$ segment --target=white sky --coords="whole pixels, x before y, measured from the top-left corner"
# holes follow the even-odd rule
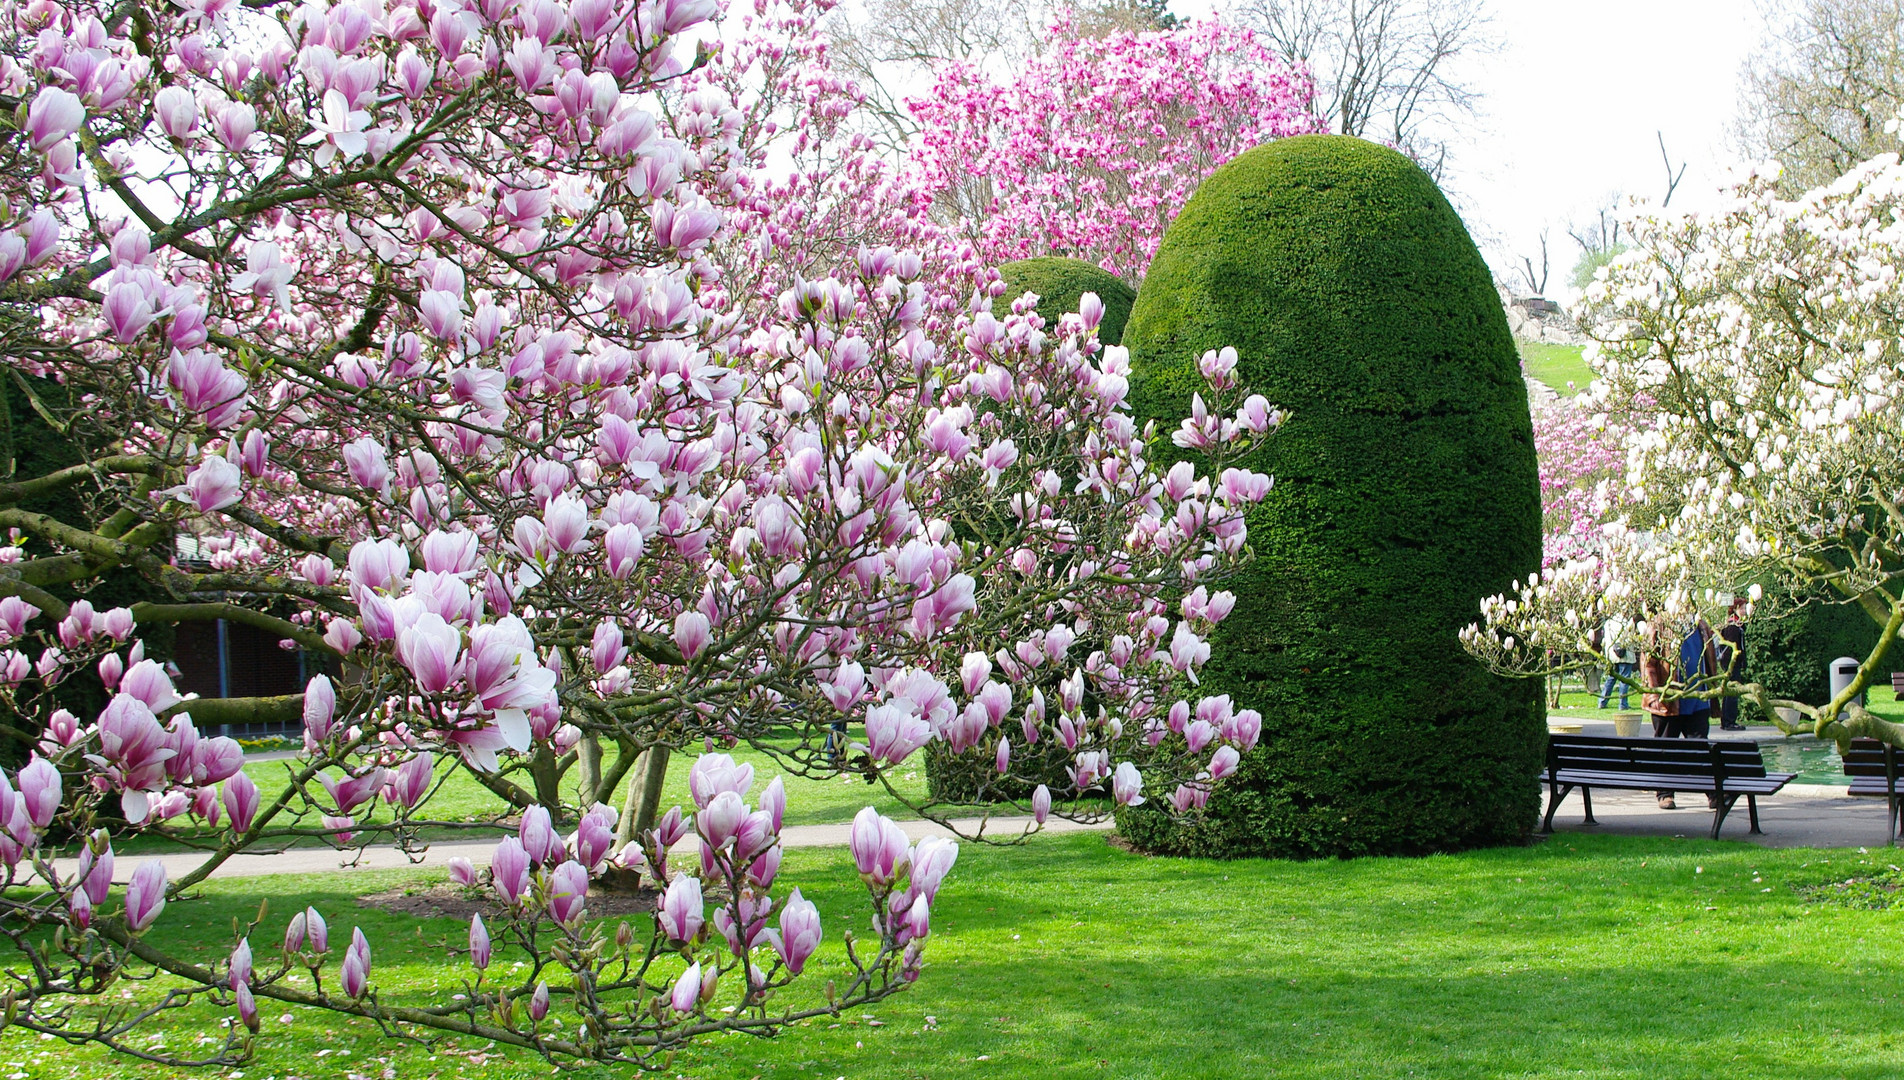
[[[1552,268],[1548,294],[1560,294],[1579,250],[1566,235],[1567,222],[1586,219],[1610,194],[1620,192],[1658,199],[1665,191],[1665,171],[1654,132],[1662,132],[1673,159],[1689,164],[1672,206],[1694,208],[1718,188],[1738,156],[1729,144],[1743,63],[1764,42],[1765,25],[1753,0],[1490,0],[1501,51],[1470,68],[1470,83],[1482,92],[1484,116],[1469,138],[1454,145],[1444,182],[1498,274],[1507,274],[1523,253],[1538,256],[1538,235],[1547,226]],[[1171,10],[1200,19],[1214,6],[1207,0],[1175,0]]]

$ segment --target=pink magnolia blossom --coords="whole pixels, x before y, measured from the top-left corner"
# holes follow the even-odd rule
[[[909,842],[904,832],[896,823],[867,806],[854,817],[850,834],[850,850],[862,878],[876,889],[891,885],[906,873],[910,858]]]
[[[51,823],[62,802],[62,780],[58,769],[45,759],[35,754],[28,764],[20,770],[16,778],[18,790],[29,819],[35,827],[44,829]]]
[[[41,613],[39,608],[15,596],[8,596],[0,600],[0,644],[17,638],[25,634],[25,624],[35,618]]]
[[[369,113],[352,108],[343,94],[335,89],[324,92],[320,112],[309,119],[311,131],[300,140],[302,144],[319,146],[313,158],[320,167],[330,165],[340,154],[346,163],[364,154],[369,146],[364,130],[370,123]]]
[[[751,787],[754,777],[753,765],[746,763],[738,763],[729,755],[714,753],[698,757],[689,772],[690,793],[697,807],[706,808],[717,796],[727,793],[743,799]]]
[[[875,759],[893,765],[900,764],[914,751],[932,739],[933,733],[930,723],[905,708],[895,705],[880,705],[867,710],[865,723],[868,755]]]
[[[676,942],[690,942],[698,935],[704,923],[704,905],[700,880],[683,874],[670,882],[657,909],[657,920],[669,939]]]
[[[498,845],[491,859],[490,869],[493,885],[506,903],[513,907],[518,904],[528,888],[531,862],[529,855],[518,840],[514,837],[505,837]]]
[[[25,128],[30,144],[35,151],[45,153],[68,138],[86,121],[86,109],[79,97],[64,89],[48,86],[36,92],[28,108]]]
[[[397,639],[397,655],[416,679],[419,689],[426,693],[441,693],[461,674],[462,634],[434,612],[423,612],[413,624],[401,630]]]
[[[675,983],[670,996],[670,1004],[676,1012],[686,1014],[694,1012],[698,1005],[703,987],[703,973],[699,961],[691,964],[682,973]]]
[[[1210,777],[1214,780],[1220,780],[1232,774],[1236,769],[1240,756],[1236,748],[1226,745],[1218,749],[1213,756],[1209,768]]]
[[[156,860],[142,862],[135,871],[125,891],[125,915],[129,931],[136,933],[144,931],[155,921],[166,905],[167,876],[163,864]]]
[[[254,108],[247,103],[235,102],[226,105],[215,113],[213,120],[213,134],[224,148],[232,154],[241,154],[252,145],[257,127],[257,116]]]
[[[681,613],[674,621],[673,637],[684,658],[691,660],[698,656],[708,645],[711,635],[711,624],[703,613],[690,611]]]
[[[540,865],[555,861],[563,854],[561,842],[552,825],[550,814],[546,807],[532,806],[524,811],[518,830],[519,840],[532,863]]]
[[[200,117],[198,105],[191,92],[183,87],[174,85],[163,88],[154,97],[154,112],[161,127],[167,136],[176,139],[187,138],[198,130]]]
[[[779,919],[779,933],[774,943],[790,973],[799,975],[807,960],[817,948],[822,936],[818,908],[805,899],[796,887],[781,909]]]
[[[491,938],[480,914],[474,914],[471,918],[469,937],[469,954],[473,965],[480,971],[485,970],[489,965],[491,958]]]
[[[181,498],[192,505],[201,513],[210,513],[237,504],[243,496],[243,478],[239,469],[221,456],[210,456],[188,473],[185,485],[180,491]]]
[[[550,916],[559,924],[567,926],[578,925],[584,912],[588,890],[589,874],[585,867],[573,860],[562,863],[551,872],[548,903]]]
[[[360,928],[353,928],[351,944],[347,947],[340,971],[341,986],[347,996],[353,999],[361,998],[367,990],[367,980],[371,964],[371,952],[368,942]]]
[[[260,807],[261,793],[254,781],[241,771],[233,774],[224,786],[222,798],[232,831],[241,835],[249,831]]]
[[[227,971],[227,985],[234,990],[251,982],[253,975],[253,954],[247,937],[240,941],[228,958]]]

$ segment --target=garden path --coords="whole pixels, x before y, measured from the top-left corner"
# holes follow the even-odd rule
[[[343,853],[331,848],[302,848],[267,854],[242,854],[225,861],[212,876],[218,879],[283,874],[335,873],[358,869],[396,869],[414,865],[407,854],[390,845],[375,845],[358,852]],[[788,848],[846,846],[850,841],[851,823],[786,826],[781,831],[781,843]],[[487,865],[498,840],[494,836],[480,840],[431,842],[420,864],[443,867],[451,857],[464,857],[480,868]],[[124,855],[115,860],[115,881],[126,882],[139,864],[155,858],[165,866],[169,879],[180,878],[203,862],[203,853],[183,852],[148,856]],[[953,837],[954,831],[931,821],[914,820],[898,822],[913,841],[932,836]],[[987,835],[1012,836],[1031,824],[1028,817],[994,817],[984,824]],[[1110,829],[1110,823],[1081,824],[1053,817],[1045,826],[1045,832],[1062,833]],[[979,829],[981,818],[952,819],[959,833],[970,834]],[[62,876],[76,872],[76,859],[59,859],[54,864]],[[692,853],[695,841],[691,837],[674,847],[676,852]],[[346,864],[346,854],[355,860]]]

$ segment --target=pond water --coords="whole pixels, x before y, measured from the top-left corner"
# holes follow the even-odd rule
[[[1807,739],[1767,739],[1759,742],[1767,771],[1798,773],[1793,783],[1843,785],[1849,782],[1842,772],[1842,761],[1834,743]]]

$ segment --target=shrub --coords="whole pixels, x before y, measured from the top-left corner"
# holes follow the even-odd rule
[[[1764,683],[1773,696],[1821,705],[1830,699],[1828,664],[1841,655],[1864,660],[1876,643],[1880,629],[1863,609],[1853,604],[1813,603],[1777,615],[1758,615],[1744,622],[1746,678]],[[1887,654],[1893,666],[1904,654],[1895,644]]]
[[[1136,845],[1174,854],[1314,856],[1439,850],[1523,840],[1535,822],[1546,726],[1539,682],[1496,678],[1462,652],[1456,631],[1473,620],[1478,601],[1539,568],[1541,513],[1528,403],[1513,342],[1486,266],[1455,212],[1425,173],[1399,153],[1350,137],[1304,135],[1243,153],[1206,180],[1166,236],[1134,308],[1125,341],[1133,357],[1133,399],[1140,416],[1162,422],[1186,412],[1204,351],[1234,346],[1241,381],[1290,414],[1252,467],[1274,474],[1275,488],[1249,519],[1256,559],[1232,585],[1237,609],[1219,628],[1204,693],[1224,692],[1266,716],[1264,738],[1195,824],[1180,825],[1151,805],[1120,813],[1120,827]]]
[[[1041,297],[1036,310],[1049,326],[1055,326],[1060,316],[1077,310],[1079,298],[1086,292],[1095,292],[1106,307],[1097,337],[1105,345],[1120,344],[1137,292],[1113,274],[1092,263],[1076,258],[1044,256],[1008,262],[998,268],[1007,289],[993,304],[994,316],[1001,318],[1010,311],[1011,303],[1028,290]]]
[[[932,801],[953,804],[976,804],[1030,800],[1038,784],[1045,784],[1052,792],[1067,792],[1072,786],[1066,770],[1074,758],[1059,741],[1047,740],[1034,747],[1014,746],[1012,766],[1008,775],[1000,776],[992,760],[975,755],[954,753],[941,740],[930,743],[921,751],[925,761],[928,796]]]

